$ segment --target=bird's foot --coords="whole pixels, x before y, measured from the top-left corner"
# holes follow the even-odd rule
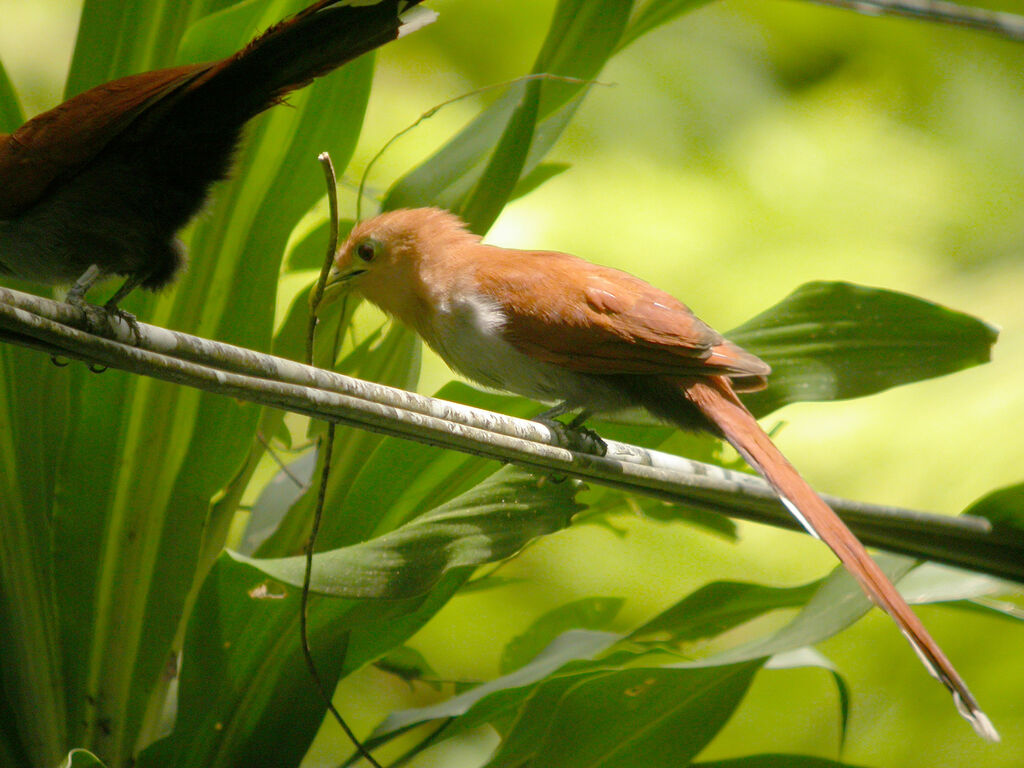
[[[111,321],[115,317],[124,323],[130,329],[135,340],[135,345],[140,347],[142,340],[142,332],[138,320],[134,314],[120,308],[110,300],[103,306],[103,310]]]
[[[77,310],[81,316],[82,328],[91,334],[112,337],[116,335],[110,316],[103,308],[87,302],[77,295],[69,294],[66,300],[67,304]]]
[[[83,326],[86,331],[93,334],[116,339],[118,335],[117,321],[124,322],[130,329],[135,339],[137,345],[141,342],[142,336],[141,329],[134,315],[109,303],[101,307],[87,302],[82,297],[68,294],[67,303],[81,313]]]
[[[576,452],[601,456],[605,456],[608,450],[607,443],[594,431],[584,426],[578,418],[567,424],[541,414],[533,420],[549,428],[560,446]]]

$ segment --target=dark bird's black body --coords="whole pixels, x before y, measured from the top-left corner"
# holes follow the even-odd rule
[[[0,134],[0,271],[46,284],[78,282],[72,292],[79,301],[95,280],[114,274],[128,279],[113,303],[138,285],[150,289],[163,288],[179,274],[186,260],[176,235],[202,207],[212,184],[228,175],[233,155],[247,121],[282,100],[287,93],[405,32],[399,12],[419,1],[383,0],[375,5],[350,7],[337,0],[322,0],[273,27],[236,54],[223,60],[133,75],[98,86],[27,122],[11,135]]]

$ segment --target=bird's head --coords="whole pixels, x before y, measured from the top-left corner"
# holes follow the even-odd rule
[[[459,247],[479,242],[479,238],[466,231],[464,222],[453,214],[439,208],[417,208],[391,211],[357,224],[338,251],[326,282],[321,305],[329,304],[352,290],[357,292],[386,311],[404,320],[415,304],[430,294],[443,275],[446,262]]]

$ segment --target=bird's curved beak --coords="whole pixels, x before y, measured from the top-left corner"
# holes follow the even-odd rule
[[[343,268],[336,264],[330,269],[324,285],[323,293],[317,307],[324,307],[334,302],[351,290],[353,280],[368,270],[356,264],[350,264]],[[311,307],[315,302],[315,291],[310,294],[310,301]]]

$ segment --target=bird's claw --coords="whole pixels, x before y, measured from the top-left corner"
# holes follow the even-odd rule
[[[549,418],[537,417],[535,420],[547,427],[555,437],[560,447],[566,448],[575,452],[595,455],[603,457],[607,454],[608,447],[604,440],[593,430],[575,422],[568,424]]]
[[[107,337],[115,336],[115,329],[111,321],[111,317],[104,308],[88,303],[81,299],[75,299],[68,297],[68,304],[78,310],[81,315],[83,328],[88,332]]]
[[[571,439],[578,442],[579,447],[573,449],[578,451],[603,457],[607,455],[608,449],[607,443],[602,439],[596,431],[584,426],[571,426],[567,429]]]
[[[142,332],[135,315],[109,303],[101,307],[87,302],[76,296],[68,296],[67,303],[76,309],[82,314],[82,323],[85,330],[96,335],[112,338],[117,338],[117,330],[116,321],[119,320],[127,325],[131,331],[137,346],[142,342]]]
[[[142,339],[142,332],[138,321],[135,315],[108,302],[103,308],[107,314],[109,319],[116,317],[128,326],[134,337],[136,346],[141,345]]]

